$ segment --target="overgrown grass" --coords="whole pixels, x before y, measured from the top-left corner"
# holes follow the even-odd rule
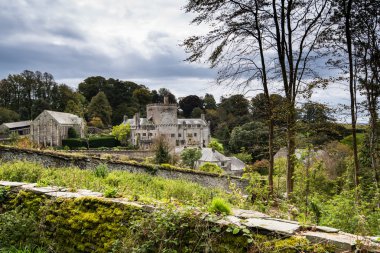
[[[76,167],[66,168],[46,168],[37,163],[22,161],[6,162],[0,165],[0,180],[36,183],[40,186],[59,186],[71,189],[88,189],[104,193],[113,198],[116,194],[109,194],[110,189],[119,196],[132,200],[136,200],[146,203],[153,203],[157,200],[163,202],[170,202],[189,205],[194,205],[200,207],[206,207],[214,197],[219,197],[232,204],[238,206],[242,204],[238,197],[228,193],[221,189],[208,188],[195,183],[183,180],[172,180],[141,173],[131,173],[124,171],[109,171],[105,168],[101,169],[108,172],[99,176],[96,170],[82,170]]]
[[[214,198],[212,201],[210,206],[208,210],[213,213],[217,213],[217,214],[221,213],[227,215],[231,214],[231,208],[229,204],[224,199],[220,198]]]

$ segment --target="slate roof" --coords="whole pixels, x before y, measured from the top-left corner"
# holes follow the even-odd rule
[[[49,114],[60,124],[68,125],[75,124],[81,124],[83,120],[79,117],[78,116],[73,114],[60,112],[45,110],[48,114]]]
[[[213,148],[202,148],[202,155],[199,161],[211,162],[228,161],[232,160],[230,158],[225,156],[217,151],[212,149]]]
[[[18,121],[20,122],[15,122],[3,123],[2,125],[8,128],[9,129],[19,128],[30,127],[31,123],[31,121]]]
[[[145,125],[153,125],[153,123],[152,122],[147,120],[147,118],[140,118],[140,126]],[[131,125],[131,126],[135,126],[135,121],[132,117],[132,119],[129,119],[123,122],[124,124],[128,124],[127,123]]]
[[[205,121],[201,119],[178,119],[178,124],[181,125],[179,124],[195,125],[199,124],[200,125],[207,125]]]
[[[239,159],[235,157],[230,157],[231,161],[231,170],[234,171],[242,171],[245,167],[245,163]]]
[[[187,125],[207,125],[207,124],[204,120],[200,119],[178,119],[178,125],[186,124]],[[140,126],[147,125],[153,125],[153,122],[148,120],[147,118],[140,118]],[[122,123],[126,124],[128,123],[132,126],[136,125],[135,124],[135,121],[133,117],[132,119],[128,119]]]

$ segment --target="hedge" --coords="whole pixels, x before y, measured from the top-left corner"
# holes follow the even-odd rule
[[[89,140],[89,144],[90,148],[111,147],[116,147],[121,145],[119,141],[114,138],[116,137],[112,136],[103,136],[105,137],[90,138]]]
[[[87,147],[87,141],[85,139],[75,138],[70,138],[62,140],[62,146],[65,147],[67,146],[68,147],[71,149],[77,149],[81,147]]]
[[[74,138],[70,138],[62,140],[62,145],[63,147],[67,146],[71,149],[77,149],[82,147],[87,148],[89,145],[89,149],[90,148],[111,147],[109,148],[120,146],[120,141],[116,140],[114,136],[104,136],[100,137],[94,137],[89,139],[87,144],[87,139]]]

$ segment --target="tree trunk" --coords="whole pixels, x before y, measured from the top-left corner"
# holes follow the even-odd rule
[[[270,115],[269,126],[269,168],[268,179],[269,189],[270,195],[273,195],[273,183],[274,165],[273,144],[274,136],[274,126],[273,122],[272,115]]]
[[[269,141],[268,145],[269,161],[269,171],[268,175],[269,193],[272,197],[273,193],[273,173],[274,169],[273,150],[274,129],[273,122],[273,115],[272,104],[270,96],[268,87],[267,74],[265,58],[263,44],[263,39],[260,25],[259,20],[259,8],[258,3],[259,2],[255,1],[255,20],[256,26],[255,26],[257,34],[257,39],[259,46],[260,56],[262,71],[262,83],[267,104],[268,115]]]
[[[371,114],[370,123],[370,127],[371,131],[370,136],[370,148],[371,166],[374,173],[374,176],[377,190],[379,191],[379,174],[377,166],[377,120],[377,116],[376,107],[374,107],[370,106],[370,116]]]
[[[293,187],[294,179],[293,180],[295,161],[294,163],[295,155],[295,112],[294,105],[291,105],[288,112],[287,119],[287,147],[288,151],[287,158],[287,167],[286,180],[287,198],[290,198],[293,191]]]
[[[352,0],[347,0],[349,1],[344,1],[345,7],[345,29],[346,43],[348,55],[349,65],[349,88],[350,92],[351,110],[351,121],[353,141],[354,163],[354,178],[355,186],[358,187],[359,183],[359,171],[360,169],[359,165],[357,145],[356,132],[356,91],[354,85],[354,68],[352,48],[351,20],[350,20],[352,4]]]

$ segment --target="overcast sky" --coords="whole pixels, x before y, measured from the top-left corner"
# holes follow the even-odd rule
[[[192,16],[182,10],[187,0],[151,0],[147,1],[127,0],[14,0],[10,1],[0,1],[0,78],[6,78],[8,74],[21,73],[24,69],[51,73],[59,83],[65,83],[76,88],[78,83],[87,77],[96,75],[134,81],[147,86],[151,89],[156,89],[164,87],[169,89],[178,96],[184,96],[192,94],[203,96],[206,92],[214,94],[216,98],[236,92],[235,90],[217,87],[213,83],[216,73],[205,65],[184,62],[186,55],[179,45],[187,36],[204,32],[207,28],[190,25]],[[348,93],[338,87],[330,91],[317,91],[313,97],[314,100],[335,104],[347,102]]]

